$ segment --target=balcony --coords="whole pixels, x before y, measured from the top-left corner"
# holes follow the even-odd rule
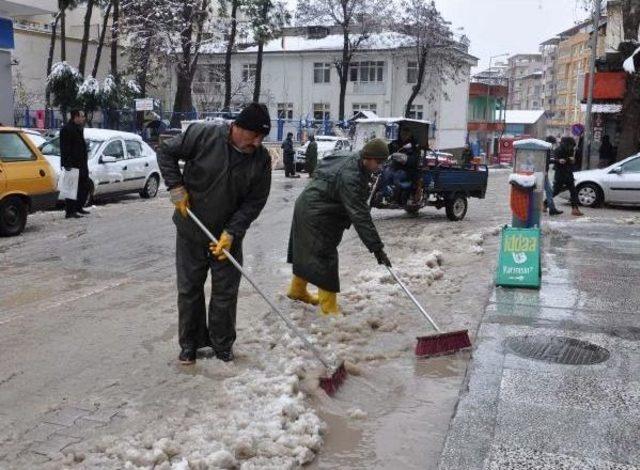
[[[362,95],[383,95],[386,93],[385,82],[351,82],[353,87],[352,92],[353,94]]]
[[[55,13],[57,10],[57,0],[0,0],[0,17],[9,17],[28,16]]]

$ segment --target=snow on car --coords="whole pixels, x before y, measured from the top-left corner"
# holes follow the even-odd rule
[[[318,162],[326,156],[338,151],[350,151],[352,147],[350,142],[347,138],[332,136],[324,136],[316,135],[315,139],[317,143],[318,151]],[[306,151],[310,142],[308,141],[296,150],[295,160],[296,162],[296,170],[300,171],[305,168],[306,160]]]
[[[35,130],[23,128],[21,130],[31,141],[35,146],[39,148],[42,145],[47,141],[47,138],[45,137],[39,132]]]
[[[616,205],[640,205],[640,153],[605,168],[575,172],[574,175],[576,187],[578,191],[578,199],[580,204],[587,207],[596,207],[604,203]]]
[[[90,182],[90,189],[87,203],[101,196],[139,192],[142,198],[154,198],[157,194],[160,181],[160,174],[156,158],[156,153],[136,134],[119,131],[85,128],[84,135],[88,151],[88,162]],[[41,151],[59,176],[61,170],[60,155],[60,140],[59,136],[41,145]]]

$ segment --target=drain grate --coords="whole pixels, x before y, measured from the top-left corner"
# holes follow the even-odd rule
[[[505,342],[507,348],[517,355],[524,357],[548,362],[561,364],[580,365],[597,364],[605,361],[609,358],[610,354],[608,350],[597,345],[567,337],[543,336],[528,336],[510,337]]]

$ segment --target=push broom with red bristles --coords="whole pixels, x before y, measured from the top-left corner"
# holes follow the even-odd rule
[[[415,352],[416,356],[426,357],[452,354],[460,350],[471,347],[470,339],[468,334],[468,330],[463,330],[451,332],[442,332],[442,331],[414,296],[391,268],[386,266],[392,276],[415,305],[436,331],[436,333],[431,335],[418,337]]]
[[[294,324],[288,317],[283,314],[263,292],[233,256],[227,250],[223,249],[223,252],[229,260],[239,271],[270,306],[272,311],[277,314],[282,321],[299,337],[305,346],[325,368],[329,372],[333,369],[333,372],[326,376],[319,378],[319,386],[331,397],[344,382],[347,376],[347,372],[343,361],[334,370],[329,362],[322,354],[305,336]],[[218,240],[215,237],[194,214],[190,209],[187,209],[188,214],[194,222],[207,236],[211,241],[217,244]]]

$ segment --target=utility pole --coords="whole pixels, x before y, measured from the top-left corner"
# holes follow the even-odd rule
[[[601,0],[594,0],[593,13],[593,33],[591,39],[591,50],[590,67],[588,89],[587,104],[585,120],[585,128],[583,140],[582,159],[582,169],[590,169],[591,165],[590,159],[591,157],[591,149],[593,137],[592,120],[593,93],[595,77],[595,67],[597,55],[597,50],[599,29],[601,8]]]

